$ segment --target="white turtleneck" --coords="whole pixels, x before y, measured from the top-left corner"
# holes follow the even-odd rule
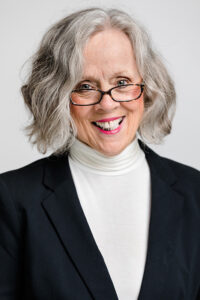
[[[70,150],[69,163],[78,196],[83,210],[97,245],[103,257],[118,296],[119,300],[136,300],[138,297],[143,276],[146,259],[150,211],[150,171],[144,153],[139,146],[137,137],[131,144],[118,155],[110,157],[104,155],[76,139]]]

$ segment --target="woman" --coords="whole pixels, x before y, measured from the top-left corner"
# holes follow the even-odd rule
[[[0,285],[0,299],[82,299],[109,300],[114,299],[167,300],[200,299],[200,240],[199,236],[200,216],[200,173],[195,169],[159,156],[145,144],[149,142],[159,142],[170,132],[175,103],[175,93],[173,83],[159,57],[152,48],[146,33],[132,18],[125,13],[117,10],[106,10],[93,8],[77,12],[58,22],[45,35],[38,50],[33,59],[32,70],[28,81],[22,88],[24,99],[33,116],[32,122],[28,128],[29,136],[41,152],[45,153],[49,148],[53,149],[53,154],[21,169],[5,173],[0,176],[0,262],[1,266]]]

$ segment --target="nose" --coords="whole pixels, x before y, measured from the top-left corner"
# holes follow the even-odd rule
[[[107,112],[111,111],[116,108],[120,106],[120,103],[113,100],[110,95],[106,94],[104,94],[100,102],[101,103],[96,104],[96,110],[102,110]]]

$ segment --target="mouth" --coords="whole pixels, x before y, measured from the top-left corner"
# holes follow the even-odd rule
[[[94,122],[91,123],[98,128],[101,132],[109,134],[110,133],[117,133],[121,129],[121,125],[125,117],[126,116],[122,116],[122,117],[106,119],[101,120]]]

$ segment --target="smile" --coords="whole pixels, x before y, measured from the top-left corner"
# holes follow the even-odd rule
[[[125,117],[122,117],[118,118],[114,118],[111,120],[110,118],[110,121],[103,121],[105,120],[93,122],[91,123],[96,126],[100,131],[106,134],[114,134],[120,131],[121,127],[121,125]]]

